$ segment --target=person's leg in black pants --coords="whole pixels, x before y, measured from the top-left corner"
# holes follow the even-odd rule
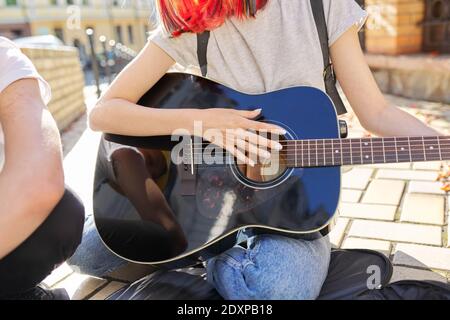
[[[28,292],[33,290],[37,285],[57,267],[70,257],[75,251],[81,241],[84,219],[84,208],[80,200],[76,197],[72,191],[66,189],[65,193],[61,200],[43,223],[34,233],[12,252],[0,260],[0,299],[11,298],[20,298]]]

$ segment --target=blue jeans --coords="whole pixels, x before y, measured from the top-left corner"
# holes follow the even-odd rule
[[[331,249],[328,237],[312,241],[306,241],[271,235],[262,235],[248,239],[248,249],[237,246],[218,256],[211,259],[206,265],[208,281],[215,287],[222,297],[228,300],[312,300],[318,297],[328,272]]]

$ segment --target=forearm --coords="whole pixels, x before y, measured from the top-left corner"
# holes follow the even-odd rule
[[[367,128],[372,133],[378,136],[390,137],[397,136],[431,136],[440,135],[442,134],[430,127],[413,116],[397,107],[390,105],[382,109],[372,120]]]
[[[171,135],[175,130],[184,129],[193,132],[194,119],[198,119],[199,110],[193,109],[165,109],[149,108],[137,105],[123,99],[112,99],[105,102],[100,102],[91,112],[89,116],[89,121],[90,125],[93,130],[116,134],[136,136],[148,136]]]

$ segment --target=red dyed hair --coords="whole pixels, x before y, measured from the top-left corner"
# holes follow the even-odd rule
[[[268,0],[157,0],[160,17],[165,28],[174,37],[186,32],[201,33],[207,30],[212,30],[222,25],[226,19],[232,16],[243,19],[255,16],[256,12],[265,6]]]

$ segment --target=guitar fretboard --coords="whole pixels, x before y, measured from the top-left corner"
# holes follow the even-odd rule
[[[320,167],[375,164],[450,160],[450,137],[446,136],[439,137],[413,137],[379,138],[343,139],[309,140],[289,141],[283,142],[284,150],[279,153],[289,167]]]

